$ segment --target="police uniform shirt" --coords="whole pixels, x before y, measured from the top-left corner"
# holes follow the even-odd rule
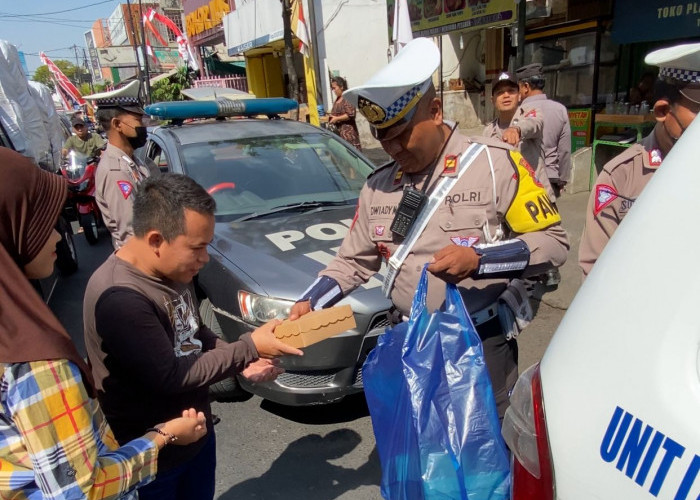
[[[558,102],[547,98],[546,94],[536,94],[525,99],[528,103],[537,106],[547,118],[543,120],[542,145],[544,157],[545,175],[550,179],[554,179],[569,183],[571,168],[571,132],[568,112],[565,106]]]
[[[549,195],[550,201],[554,202],[556,198],[545,171],[544,154],[542,147],[542,137],[544,125],[544,114],[539,106],[531,103],[530,98],[526,98],[519,106],[510,122],[509,127],[518,127],[520,131],[520,142],[517,147],[523,156],[534,169],[540,181]],[[497,118],[487,125],[483,135],[487,137],[494,137],[502,140],[502,135],[505,129],[500,127]]]
[[[586,221],[579,249],[579,264],[585,276],[587,276],[603,249],[663,160],[663,156],[653,132],[640,142],[630,147],[607,163],[599,175],[590,196],[586,214]]]
[[[405,316],[409,313],[413,297],[423,265],[431,260],[434,253],[450,244],[469,246],[486,242],[485,230],[494,236],[504,216],[517,217],[520,231],[509,230],[507,224],[503,223],[504,239],[518,237],[527,243],[531,252],[530,265],[548,263],[558,267],[566,261],[568,242],[565,230],[561,227],[556,209],[549,201],[543,187],[535,181],[534,173],[519,153],[504,142],[479,137],[478,141],[489,145],[495,176],[496,200],[487,154],[483,151],[445,198],[416,242],[397,275],[391,295],[392,302]],[[428,174],[416,175],[403,174],[395,163],[380,169],[370,176],[361,193],[355,220],[336,257],[321,274],[336,279],[345,295],[363,283],[379,270],[382,262],[394,254],[401,241],[393,236],[390,228],[405,185],[414,183],[420,190]],[[470,311],[474,312],[494,303],[507,284],[507,279],[473,280],[468,278],[459,283],[460,290]],[[430,181],[429,190],[447,173],[444,168],[446,156],[458,156],[470,146],[471,140],[455,132],[447,144]],[[427,307],[432,311],[441,305],[445,297],[445,282],[430,276]],[[527,200],[519,198],[519,190],[529,183],[536,195]]]
[[[137,184],[153,173],[148,167],[139,164],[114,145],[108,144],[106,149],[102,156],[95,175],[96,189],[95,197],[102,214],[104,222],[111,233],[114,247],[118,249],[133,234],[132,223],[132,216],[133,198]]]

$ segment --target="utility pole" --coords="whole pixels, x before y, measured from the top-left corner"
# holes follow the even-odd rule
[[[138,41],[134,27],[133,17],[132,13],[130,0],[126,0],[127,7],[128,11],[130,29],[131,37],[133,41],[133,45],[135,56],[137,68],[137,79],[143,83],[143,73],[141,67],[139,53],[137,45]],[[142,92],[144,89],[142,85]],[[126,18],[125,21],[126,24]]]
[[[524,52],[525,36],[526,14],[526,2],[522,0],[517,5],[518,12],[517,15],[517,47],[516,68],[522,67],[524,64]]]
[[[91,94],[94,93],[93,79],[92,64],[88,65],[88,61],[87,57],[84,46],[82,49],[83,53],[83,61],[84,67],[88,70],[89,78],[89,84],[91,92]]]
[[[74,51],[76,64],[75,63],[76,71],[75,69],[76,86],[79,87],[82,82],[82,73],[78,58],[78,48],[75,44],[71,47]]]
[[[280,0],[282,4],[283,30],[284,43],[285,65],[287,69],[288,83],[288,96],[299,103],[299,88],[297,75],[293,55],[293,48],[291,28],[291,0]],[[298,110],[292,111],[291,115],[294,119],[298,119]]]
[[[139,7],[139,17],[140,21],[139,24],[141,28],[141,45],[142,53],[144,58],[145,80],[145,87],[146,95],[145,104],[150,104],[151,100],[150,76],[149,65],[149,58],[146,49],[146,35],[145,26],[143,20],[142,4],[141,0],[138,1]]]

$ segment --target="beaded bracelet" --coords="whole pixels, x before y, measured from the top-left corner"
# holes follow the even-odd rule
[[[166,439],[165,444],[172,443],[177,440],[177,436],[174,435],[170,433],[168,433],[158,428],[154,427],[146,429],[146,432],[155,432],[159,434],[165,438]]]

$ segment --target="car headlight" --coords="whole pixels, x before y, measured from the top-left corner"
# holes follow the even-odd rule
[[[244,291],[238,291],[238,298],[242,319],[253,324],[260,325],[274,319],[286,319],[289,315],[291,308],[294,303],[293,301],[277,299],[259,295]]]

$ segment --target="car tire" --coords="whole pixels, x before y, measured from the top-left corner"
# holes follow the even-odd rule
[[[62,237],[56,247],[56,252],[57,256],[56,263],[56,267],[62,276],[66,276],[75,273],[78,268],[78,263],[77,252],[74,244],[71,225],[62,216],[59,217],[56,229]]]
[[[83,229],[83,232],[87,241],[90,245],[94,245],[98,242],[99,236],[99,229],[97,220],[93,212],[88,214],[80,215],[79,219],[80,225]]]
[[[224,402],[243,401],[250,399],[253,395],[242,388],[235,377],[229,377],[209,386],[209,394],[215,400]],[[214,312],[212,302],[207,298],[200,303],[200,317],[203,324],[205,325],[222,340],[227,341],[224,336],[221,328]]]

